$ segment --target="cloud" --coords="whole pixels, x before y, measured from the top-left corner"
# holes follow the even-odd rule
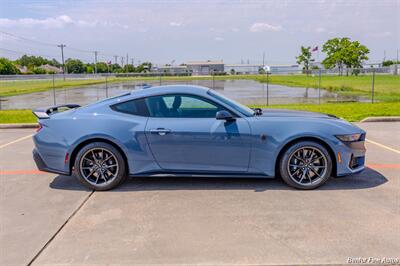
[[[171,22],[168,24],[172,27],[179,27],[183,25],[182,23],[178,22]]]
[[[379,38],[385,37],[389,37],[393,36],[393,33],[389,31],[385,31],[383,32],[375,33],[371,34],[371,36]]]
[[[0,27],[38,27],[36,26],[47,28],[62,28],[66,26],[70,25],[78,27],[97,27],[95,26],[113,27],[128,28],[128,26],[123,24],[104,21],[103,22],[95,21],[75,20],[70,17],[66,15],[62,15],[57,17],[50,17],[42,19],[26,18],[16,19],[0,18]]]
[[[326,29],[322,27],[319,27],[315,29],[315,32],[320,33],[326,32]]]
[[[216,41],[222,41],[225,39],[222,37],[218,36],[213,39]]]
[[[255,23],[249,28],[250,32],[255,32],[272,31],[276,31],[274,32],[280,31],[282,30],[282,26],[277,26],[266,23],[262,23],[258,22],[259,23]]]

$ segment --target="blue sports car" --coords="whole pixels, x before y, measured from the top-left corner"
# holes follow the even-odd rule
[[[365,132],[359,128],[334,116],[325,114],[284,110],[271,110],[251,109],[225,97],[212,89],[197,86],[179,85],[169,85],[142,89],[82,107],[78,105],[62,105],[32,111],[39,119],[39,128],[34,137],[35,148],[32,153],[39,170],[65,175],[74,175],[87,187],[97,190],[106,190],[116,187],[128,176],[173,175],[193,176],[254,177],[269,178],[280,176],[288,185],[300,189],[313,189],[323,184],[332,176],[341,176],[356,173],[364,169],[365,153]]]

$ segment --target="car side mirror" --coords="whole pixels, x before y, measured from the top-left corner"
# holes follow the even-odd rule
[[[232,114],[225,110],[221,110],[216,113],[216,118],[217,120],[234,121],[235,119],[232,115]]]

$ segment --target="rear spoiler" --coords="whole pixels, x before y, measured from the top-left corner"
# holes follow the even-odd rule
[[[50,107],[45,108],[41,108],[33,110],[32,112],[37,118],[42,119],[48,119],[52,113],[58,112],[60,108],[65,109],[65,108],[70,109],[78,108],[81,106],[77,104],[64,104],[62,105],[58,105]]]

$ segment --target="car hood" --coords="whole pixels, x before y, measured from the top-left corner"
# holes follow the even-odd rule
[[[265,109],[262,114],[261,117],[298,117],[319,118],[325,118],[336,119],[339,118],[333,115],[318,113],[314,112],[300,111],[281,109]]]

